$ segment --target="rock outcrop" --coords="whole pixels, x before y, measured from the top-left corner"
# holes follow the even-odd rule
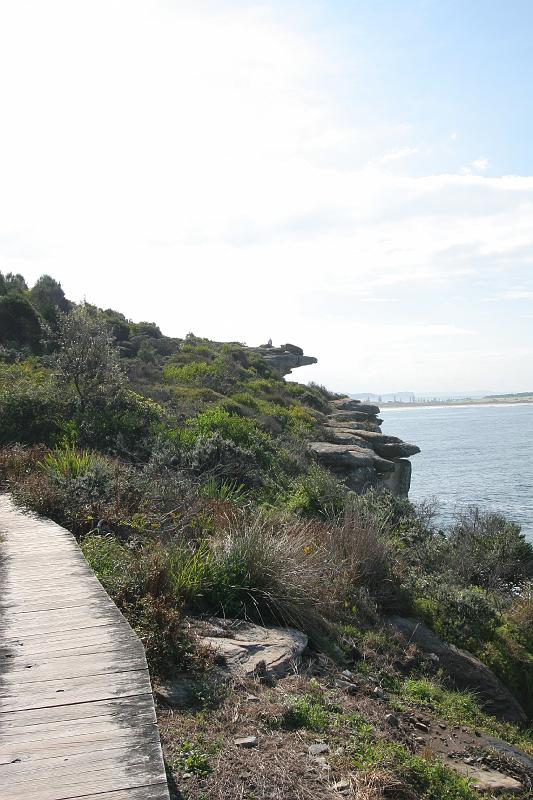
[[[382,419],[378,416],[380,410],[378,406],[345,396],[331,400],[329,414],[315,413],[321,427],[322,436],[309,444],[310,454],[321,464],[332,472],[352,490],[360,493],[372,488],[388,490],[399,496],[408,496],[411,479],[411,464],[407,459],[421,451],[418,446],[404,442],[397,437],[384,435],[381,430]],[[297,367],[317,363],[317,358],[305,355],[300,347],[289,343],[276,347],[270,342],[252,350],[260,355],[283,376],[289,374]]]
[[[309,446],[312,455],[324,466],[345,482],[350,489],[360,492],[373,488],[381,490],[386,489],[399,496],[408,496],[411,478],[411,464],[407,459],[421,450],[418,446],[404,442],[397,437],[384,435],[381,431],[378,407],[346,397],[331,401],[332,410],[323,422],[324,441],[311,442]]]
[[[487,712],[502,720],[522,725],[526,723],[526,714],[518,702],[490,669],[472,654],[443,641],[421,622],[408,618],[395,616],[390,618],[390,623],[405,636],[408,641],[414,643],[424,652],[436,657],[446,673],[452,680],[458,689],[472,691],[476,693]]]
[[[292,369],[317,363],[317,359],[312,356],[305,356],[302,349],[292,344],[286,344],[276,348],[269,344],[252,349],[263,357],[265,361],[283,376],[291,373]]]
[[[246,621],[216,618],[199,624],[196,629],[200,642],[214,651],[220,668],[231,677],[242,677],[259,673],[264,674],[272,673],[278,675],[284,675],[297,665],[308,643],[308,639],[305,634],[292,628],[283,628],[271,626],[262,627]]]

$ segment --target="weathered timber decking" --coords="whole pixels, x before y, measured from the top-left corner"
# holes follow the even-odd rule
[[[169,800],[168,792],[146,660],[142,644],[90,570],[72,534],[55,524],[17,511],[8,496],[0,494],[0,800]]]

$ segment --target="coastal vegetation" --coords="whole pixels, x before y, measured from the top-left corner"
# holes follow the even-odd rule
[[[20,506],[49,517],[73,532],[96,575],[142,639],[154,679],[164,679],[185,672],[209,688],[214,658],[193,633],[190,620],[210,616],[249,620],[262,625],[292,626],[310,637],[310,674],[290,677],[284,694],[277,697],[268,682],[260,687],[266,710],[253,718],[254,728],[279,737],[291,761],[296,736],[322,738],[329,753],[348,742],[331,763],[364,798],[393,797],[466,800],[479,796],[469,781],[441,764],[427,742],[400,735],[401,725],[384,725],[385,712],[407,719],[421,710],[446,725],[502,739],[533,755],[533,739],[527,729],[533,719],[533,550],[516,525],[498,515],[471,507],[445,531],[436,524],[430,506],[417,507],[385,490],[356,493],[310,455],[308,443],[321,438],[325,417],[336,397],[324,387],[287,382],[260,353],[240,343],[216,343],[190,333],[182,339],[164,336],[155,323],[130,321],[118,311],[70,302],[55,279],[45,275],[30,289],[21,275],[0,275],[0,482]],[[219,763],[239,698],[236,687],[199,696],[199,709],[182,714],[190,734],[176,745],[168,718],[162,726],[168,762],[178,775],[190,776],[190,798],[223,796],[236,790]],[[492,714],[483,694],[463,690],[437,657],[419,650],[393,627],[395,617],[415,619],[446,642],[472,654],[489,667],[525,712],[523,718],[511,721]],[[338,670],[347,670],[363,701],[355,701],[333,682]],[[302,777],[301,785],[285,796],[325,798]],[[250,797],[284,796],[256,789]]]

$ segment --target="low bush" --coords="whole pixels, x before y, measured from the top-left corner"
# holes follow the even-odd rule
[[[460,515],[459,519],[451,528],[448,537],[451,567],[460,577],[463,584],[472,584],[490,591],[497,590],[512,592],[520,585],[533,578],[533,545],[527,541],[519,526],[492,512],[482,512],[477,508],[471,507]]]
[[[104,537],[94,535],[85,539],[82,546],[84,554],[99,579],[126,617],[143,642],[150,670],[155,674],[164,675],[179,668],[194,668],[197,656],[193,642],[186,633],[182,623],[180,598],[176,595],[165,549],[155,543],[148,545],[139,551],[131,551],[115,542],[111,542]]]
[[[344,511],[349,492],[330,472],[316,464],[312,464],[309,468],[307,473],[299,476],[293,480],[288,491],[283,499],[283,503],[289,511],[307,517],[321,516],[326,517],[335,517]]]

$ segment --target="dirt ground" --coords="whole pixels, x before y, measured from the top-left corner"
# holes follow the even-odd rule
[[[495,740],[481,732],[454,726],[414,707],[399,711],[389,694],[366,677],[348,681],[343,676],[328,669],[325,674],[311,664],[306,671],[271,682],[252,679],[213,692],[194,707],[178,709],[159,708],[158,717],[163,748],[169,774],[172,797],[176,800],[219,800],[233,798],[244,800],[321,800],[352,797],[368,800],[412,798],[385,770],[374,769],[369,775],[355,769],[351,743],[353,732],[343,721],[355,713],[375,728],[375,736],[403,744],[413,753],[438,755],[448,766],[475,779],[478,774],[488,779],[495,772],[514,778],[522,784],[522,791],[503,794],[517,798],[532,798],[533,762],[526,765],[493,749]],[[336,710],[336,724],[319,733],[303,728],[291,729],[279,723],[291,698],[305,696],[311,686],[320,690],[331,708]],[[486,797],[503,797],[501,791],[488,793]]]

